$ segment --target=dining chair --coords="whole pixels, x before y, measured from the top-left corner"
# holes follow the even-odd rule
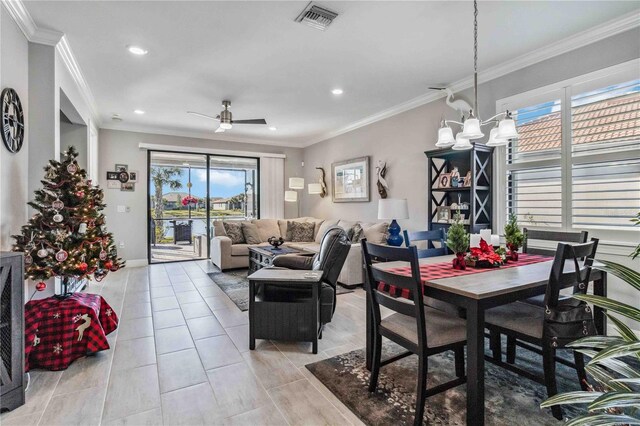
[[[588,239],[588,231],[572,232],[551,231],[539,230],[534,230],[523,228],[523,233],[525,237],[522,249],[524,254],[534,254],[550,256],[555,256],[555,249],[534,247],[529,246],[529,240],[547,241],[557,243],[563,242],[566,243],[577,243],[579,244],[586,243]],[[523,301],[537,306],[544,307],[544,295],[534,296]],[[508,342],[508,347],[513,345],[513,342]]]
[[[361,243],[366,272],[365,284],[368,301],[372,309],[373,345],[373,353],[369,392],[375,392],[381,367],[413,354],[418,355],[418,374],[414,425],[422,424],[426,398],[466,382],[464,359],[464,347],[466,343],[466,321],[458,317],[424,305],[417,250],[415,246],[405,248],[385,246],[370,243],[365,240]],[[428,357],[448,350],[455,351],[455,371],[457,378],[427,390]],[[406,262],[411,266],[411,276],[400,275],[374,268],[372,258]],[[383,336],[408,350],[400,354],[381,361]],[[379,290],[380,283],[408,290],[411,295],[410,299],[392,297],[386,292]],[[395,312],[391,315],[381,318],[380,304]]]
[[[413,245],[418,241],[426,241],[426,248],[422,249],[417,249],[418,257],[423,258],[446,255],[448,252],[445,242],[446,238],[446,233],[444,229],[439,229],[437,230],[409,232],[404,229],[404,239],[406,247]],[[432,242],[438,242],[440,247],[436,247]]]
[[[575,293],[586,294],[590,277],[591,268],[598,244],[598,239],[592,238],[590,242],[578,244],[558,244],[544,296],[544,306],[540,307],[529,303],[517,302],[489,309],[485,313],[486,326],[490,330],[492,338],[504,334],[522,347],[542,355],[544,374],[541,378],[511,365],[515,362],[515,343],[511,354],[507,353],[507,364],[501,364],[501,345],[492,345],[493,361],[506,368],[545,385],[549,397],[557,394],[555,367],[556,361],[575,368],[583,391],[587,389],[583,354],[574,351],[574,364],[556,356],[556,351],[565,347],[563,343],[558,341],[557,336],[549,336],[545,329],[546,314],[584,305],[586,311],[590,312],[588,305],[572,297],[560,295],[560,291],[565,288],[573,287]],[[552,413],[558,419],[562,419],[562,412],[560,406],[553,406]],[[583,322],[583,335],[592,335]],[[572,266],[565,271],[565,266],[568,262]],[[582,333],[574,338],[583,337]]]

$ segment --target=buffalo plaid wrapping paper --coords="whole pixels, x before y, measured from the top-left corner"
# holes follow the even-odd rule
[[[42,368],[52,370],[64,370],[76,359],[92,353],[110,348],[106,335],[116,329],[118,324],[118,317],[102,296],[94,294],[76,293],[66,298],[49,297],[45,299],[28,302],[25,307],[25,372],[32,368]]]
[[[420,273],[423,286],[426,286],[426,282],[431,280],[455,277],[465,275],[476,274],[494,270],[498,268],[480,268],[468,267],[464,270],[459,270],[453,269],[451,261],[420,265]],[[499,267],[503,269],[522,266],[552,260],[552,258],[547,256],[524,254],[520,253],[518,261],[511,261]],[[396,288],[395,286],[380,282],[377,290],[389,293],[391,296],[411,299],[412,295],[409,290]],[[400,275],[411,276],[411,268],[408,266],[388,269],[386,271]]]

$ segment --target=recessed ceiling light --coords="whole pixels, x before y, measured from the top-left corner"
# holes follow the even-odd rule
[[[272,126],[268,128],[270,129],[268,130],[275,131],[278,129],[276,127]]]
[[[137,46],[129,45],[131,46],[127,46],[128,51],[133,54],[136,55],[146,55],[148,52],[149,51],[141,47]]]
[[[332,94],[336,95],[340,95],[343,94],[343,90],[339,88],[337,88],[332,90]]]
[[[140,114],[139,115],[145,114],[145,111],[138,109],[134,110],[135,115],[136,114]]]

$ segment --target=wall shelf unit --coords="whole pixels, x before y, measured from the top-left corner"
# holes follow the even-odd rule
[[[468,222],[465,226],[469,233],[479,233],[480,229],[491,228],[492,218],[492,158],[493,148],[475,143],[472,149],[463,151],[457,151],[449,148],[424,151],[428,161],[427,169],[428,195],[428,221],[427,225],[429,230],[448,229],[451,223],[438,215],[439,207],[451,207],[454,203],[468,206],[468,209],[461,209],[461,213]],[[451,187],[451,180],[444,179],[447,184],[443,186],[441,182],[446,174],[450,174],[456,167],[460,175],[460,180],[463,181],[468,172],[471,172],[469,185],[461,187]],[[451,209],[451,218],[455,213],[455,209]]]

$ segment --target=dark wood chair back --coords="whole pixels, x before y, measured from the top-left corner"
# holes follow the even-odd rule
[[[554,256],[556,252],[554,249],[537,248],[529,246],[529,240],[538,240],[545,241],[582,244],[588,241],[588,231],[574,232],[551,231],[541,230],[535,230],[523,228],[524,237],[524,243],[522,249],[523,253]]]
[[[417,249],[418,258],[424,258],[444,255],[448,254],[447,247],[445,243],[446,237],[445,229],[440,229],[438,230],[410,232],[404,230],[404,238],[406,247],[413,245],[418,241],[426,241],[426,248],[422,249]],[[439,243],[439,247],[437,247],[432,243],[437,241]]]
[[[374,317],[374,327],[378,327],[381,320],[380,305],[401,314],[415,318],[417,322],[418,340],[418,347],[426,347],[426,329],[422,298],[423,293],[416,246],[405,248],[374,244],[367,242],[365,238],[361,242],[364,264],[366,272],[365,286]],[[400,261],[409,263],[412,272],[411,276],[399,275],[373,267],[373,258],[389,261]],[[408,299],[393,297],[377,288],[380,283],[391,285],[399,289],[405,289],[410,291],[414,298]],[[408,346],[411,342],[406,342]]]
[[[558,243],[545,295],[545,306],[554,307],[558,305],[559,296],[562,289],[570,287],[574,287],[574,294],[579,293],[586,294],[590,277],[591,268],[596,252],[599,239],[592,238],[590,242],[575,244]],[[569,268],[565,272],[565,267],[568,262],[573,263],[573,268]]]

